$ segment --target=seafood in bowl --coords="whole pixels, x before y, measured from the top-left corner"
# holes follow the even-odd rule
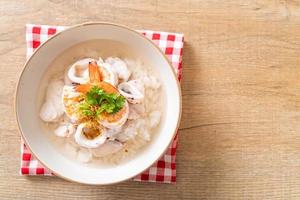
[[[162,92],[159,79],[153,74],[151,74],[147,68],[137,61],[125,59],[124,60],[117,57],[108,57],[104,60],[101,58],[85,58],[77,60],[66,69],[64,73],[53,76],[50,80],[46,90],[45,100],[40,109],[40,117],[48,126],[51,130],[52,134],[59,140],[60,147],[65,154],[71,158],[84,163],[118,163],[128,156],[134,154],[151,140],[153,130],[159,126],[162,114],[160,97]]]
[[[26,145],[41,164],[49,169],[56,175],[72,181],[88,184],[111,184],[130,179],[144,171],[162,156],[169,146],[179,125],[181,113],[181,98],[180,87],[175,72],[167,58],[151,41],[139,33],[127,27],[109,23],[96,22],[77,25],[58,33],[42,44],[36,50],[26,63],[18,81],[15,100],[16,117],[21,135]],[[101,105],[84,106],[80,110],[78,106],[86,100],[93,105],[94,100],[87,100],[87,95],[94,86],[96,86],[92,93],[96,92],[97,105],[99,100],[99,96],[107,95],[114,101],[101,101]],[[100,85],[90,82],[89,69],[90,61],[92,65],[97,64],[101,78]],[[87,120],[80,118],[85,114],[96,113],[89,107],[100,109],[96,120]],[[112,122],[107,115],[118,113],[122,109],[126,110]],[[111,93],[104,89],[108,84],[117,91]],[[98,71],[92,77],[98,78]],[[101,108],[102,103],[106,103],[105,108]],[[109,137],[100,137],[105,133]],[[96,121],[98,127],[94,130]],[[126,114],[128,104],[128,117]],[[75,98],[84,97],[80,100]],[[87,93],[86,88],[90,89]]]

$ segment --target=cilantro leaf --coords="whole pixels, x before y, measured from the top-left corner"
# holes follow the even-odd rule
[[[98,104],[97,99],[93,98],[86,98],[86,102],[91,105],[97,105]]]
[[[116,107],[122,108],[125,102],[125,98],[123,96],[119,96],[116,100]]]
[[[96,86],[95,86],[91,88],[89,92],[87,92],[84,101],[80,104],[79,108],[84,116],[94,116],[98,117],[101,113],[105,112],[109,114],[112,114],[117,112],[123,108],[125,102],[125,98],[122,96],[118,94],[111,94],[107,93],[102,89]]]
[[[83,114],[87,116],[94,116],[94,113],[90,110],[83,110]]]

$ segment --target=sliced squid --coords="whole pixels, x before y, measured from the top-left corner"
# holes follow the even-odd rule
[[[74,63],[69,69],[67,75],[67,77],[65,77],[65,80],[72,80],[70,81],[76,83],[80,84],[84,84],[88,82],[89,81],[89,77],[88,68],[89,63],[95,61],[94,59],[90,58],[86,58],[81,60],[80,60]]]
[[[83,123],[78,126],[74,136],[76,143],[83,147],[90,148],[96,148],[101,145],[105,142],[107,138],[106,134],[106,130],[105,128],[100,126],[96,128],[90,128],[87,124]]]
[[[129,106],[126,100],[125,103],[122,109],[115,113],[111,114],[103,113],[100,118],[99,123],[103,126],[110,129],[115,129],[120,127],[124,125],[128,118],[129,112]]]
[[[111,66],[112,70],[117,74],[118,79],[122,80],[121,81],[121,82],[126,81],[128,80],[131,74],[129,70],[128,69],[127,65],[124,61],[119,58],[115,57],[109,57],[104,61],[107,63]]]
[[[115,153],[119,151],[123,148],[123,144],[117,141],[113,140],[114,141],[108,140],[104,143],[104,144],[98,147],[91,150],[92,154],[96,157],[102,157]]]
[[[144,97],[143,90],[142,86],[140,86],[138,81],[136,80],[131,80],[133,81],[125,82],[124,82],[118,85],[118,89],[121,95],[123,95],[127,100],[129,102],[133,104],[141,103],[143,101]]]

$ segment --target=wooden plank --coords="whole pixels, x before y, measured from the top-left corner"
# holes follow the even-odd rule
[[[50,0],[32,1],[4,0],[0,2],[0,76],[2,80],[0,98],[0,199],[40,199],[44,198],[69,199],[158,199],[300,199],[300,80],[299,56],[300,44],[300,4],[295,1],[270,1],[266,0],[254,1],[198,1],[194,0],[166,1],[82,1],[72,0],[68,1]],[[13,111],[13,98],[16,81],[25,61],[25,23],[61,25],[70,25],[87,21],[108,21],[127,25],[133,28],[181,32],[185,34],[184,65],[182,86],[183,100],[183,112],[177,161],[178,171],[178,181],[176,185],[141,183],[129,181],[111,186],[88,186],[71,183],[55,177],[19,177],[19,145],[20,140]]]

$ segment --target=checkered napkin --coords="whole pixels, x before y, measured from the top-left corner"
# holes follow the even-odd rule
[[[160,182],[167,183],[176,183],[176,164],[175,160],[176,156],[176,151],[178,139],[178,132],[172,142],[168,148],[165,154],[154,164],[151,167],[134,178],[133,180],[138,181]],[[182,67],[182,60],[183,38],[183,34],[162,32],[148,31],[138,31],[142,34],[153,41],[166,55],[170,60],[178,76],[179,81],[181,79]],[[50,37],[56,33],[62,31],[67,27],[57,26],[37,25],[27,24],[26,27],[27,56],[28,59],[37,47],[44,42]],[[41,165],[22,141],[21,148],[21,166],[20,173],[23,175],[54,175],[51,171],[45,167]]]

